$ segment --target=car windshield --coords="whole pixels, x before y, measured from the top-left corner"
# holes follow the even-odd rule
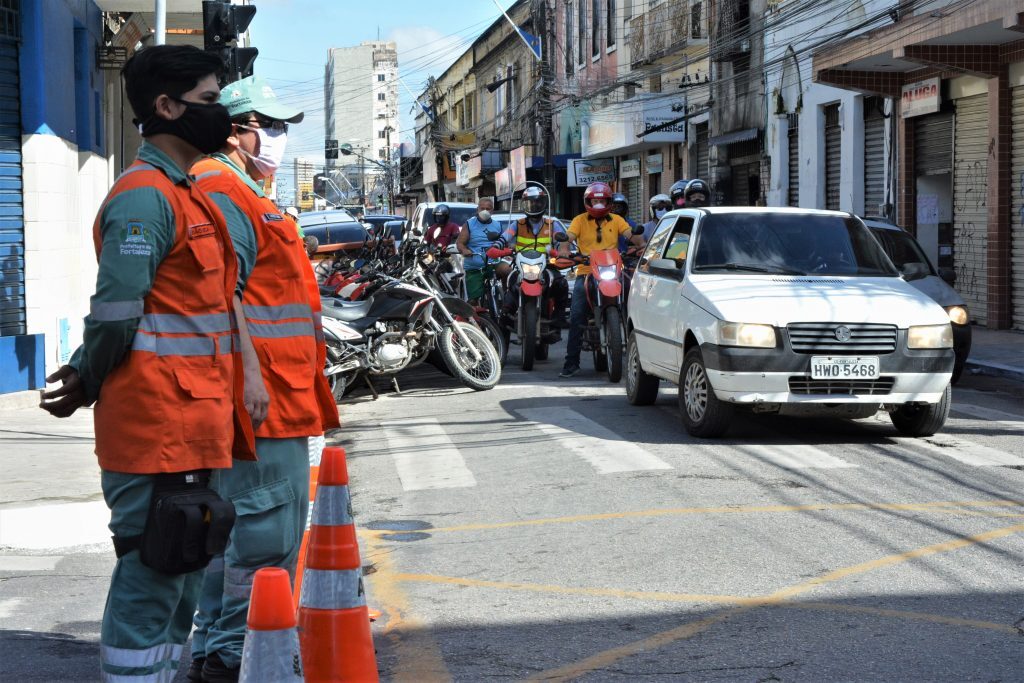
[[[352,222],[357,222],[357,219],[352,216],[349,212],[342,210],[333,210],[331,211],[300,214],[299,219],[299,224],[304,228],[308,226],[324,225],[329,223]]]
[[[908,263],[919,263],[925,266],[931,274],[935,274],[930,262],[916,240],[909,234],[900,229],[871,228],[872,233],[882,246],[887,255],[897,268],[903,270]]]
[[[730,272],[740,274],[765,273],[811,275],[877,276],[895,277],[899,275],[865,226],[854,218],[840,216],[786,213],[737,213],[708,214],[702,221],[693,263],[693,272]]]
[[[460,226],[476,214],[476,207],[461,207],[449,205],[449,222],[454,223]],[[423,223],[422,227],[426,227],[433,224],[433,207],[423,213],[422,219]]]

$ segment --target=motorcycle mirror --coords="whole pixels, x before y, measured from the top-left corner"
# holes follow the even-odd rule
[[[565,242],[569,241],[568,235],[563,232],[559,232],[554,235],[554,240],[558,242]]]
[[[421,237],[423,233],[421,229],[418,227],[414,227],[412,230],[412,234],[417,237]]]
[[[644,229],[643,225],[637,225],[631,227],[631,235],[641,235],[644,233]]]
[[[495,231],[487,231],[486,235],[488,239],[493,241],[497,240],[500,236],[500,233]]]
[[[457,245],[451,244],[446,247],[445,253],[451,255],[457,254],[459,253]]]

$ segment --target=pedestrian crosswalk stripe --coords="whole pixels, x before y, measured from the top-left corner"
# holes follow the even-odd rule
[[[473,487],[477,483],[472,473],[466,466],[464,459],[436,418],[416,418],[412,420],[399,422],[386,422],[381,425],[404,490],[408,491]]]
[[[941,433],[926,438],[894,437],[903,446],[910,448],[919,448],[946,457],[952,458],[964,464],[979,467],[1006,466],[1024,466],[1024,457],[979,444],[971,441],[962,440],[950,435]]]
[[[1015,430],[1019,433],[1024,432],[1024,418],[1002,411],[971,404],[955,404],[951,407],[953,412],[968,415],[972,417],[988,421],[999,423],[1008,428]]]
[[[573,410],[565,408],[534,408],[516,411],[523,417],[535,423],[540,431],[558,440],[561,445],[575,453],[590,464],[601,474],[632,471],[673,469],[671,465],[636,445],[624,440],[622,436]]]
[[[804,444],[743,444],[734,446],[736,452],[745,456],[751,456],[759,460],[787,469],[825,469],[854,468],[858,466],[831,455],[816,447]]]
[[[55,570],[57,565],[63,558],[63,556],[21,555],[0,555],[0,572],[45,571],[51,571]]]

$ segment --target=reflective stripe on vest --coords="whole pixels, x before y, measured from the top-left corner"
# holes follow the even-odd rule
[[[132,351],[155,353],[158,357],[175,356],[207,356],[224,355],[232,353],[233,346],[231,334],[217,337],[164,337],[140,332],[135,335],[132,345]]]
[[[104,302],[91,302],[90,309],[90,314],[94,321],[101,322],[114,322],[133,319],[142,317],[144,313],[144,299],[139,299],[128,301]]]
[[[362,580],[361,569],[341,570],[318,570],[307,567],[303,576],[300,600],[300,607],[327,610],[339,610],[361,607],[367,605]]]
[[[312,310],[309,304],[288,304],[277,306],[260,306],[248,304],[243,304],[243,311],[248,319],[260,321],[278,321],[296,318],[311,318]]]
[[[181,655],[184,646],[168,643],[141,649],[120,648],[101,644],[101,659],[104,664],[112,666],[128,668],[136,668],[149,667],[167,661],[177,662]]]
[[[232,332],[233,324],[229,314],[224,313],[190,316],[175,314],[158,314],[150,313],[144,315],[138,329],[155,334],[215,334]]]
[[[293,337],[315,337],[313,325],[311,321],[280,323],[269,323],[249,321],[248,324],[250,335],[254,338],[270,338],[279,339]]]
[[[538,234],[533,236],[532,229],[523,218],[517,223],[516,246],[516,250],[520,251],[532,249],[540,251],[546,250],[550,245],[552,241],[552,223],[545,219]]]

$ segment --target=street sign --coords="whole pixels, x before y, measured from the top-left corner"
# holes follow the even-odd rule
[[[337,140],[325,139],[325,159],[338,159],[338,150],[339,148]]]

